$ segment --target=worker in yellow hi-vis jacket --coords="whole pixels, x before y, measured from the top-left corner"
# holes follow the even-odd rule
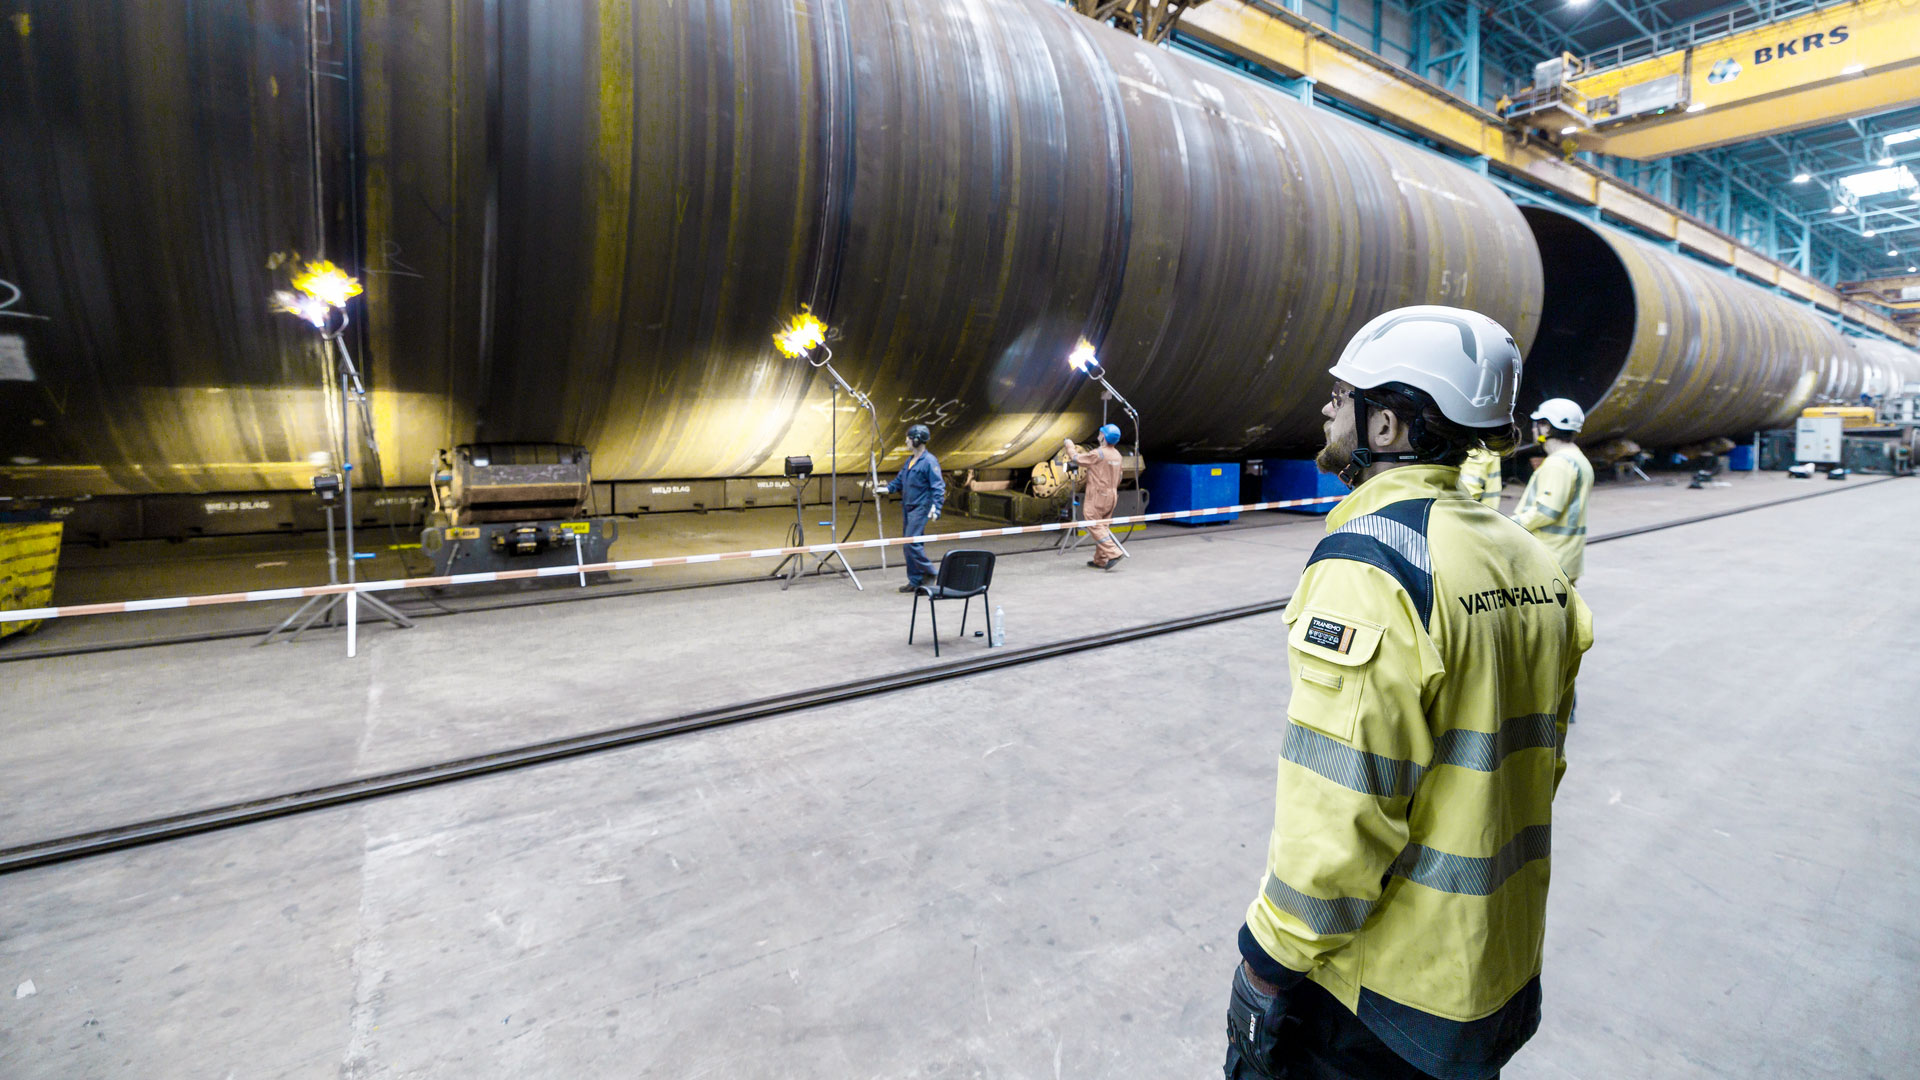
[[[1501,502],[1503,481],[1502,472],[1502,457],[1483,447],[1476,447],[1470,451],[1460,468],[1461,486],[1469,496],[1497,511]]]
[[[1583,571],[1587,529],[1587,507],[1594,481],[1592,465],[1572,439],[1584,425],[1585,413],[1577,403],[1563,397],[1545,401],[1532,414],[1535,438],[1543,444],[1548,454],[1531,477],[1512,519],[1537,536],[1555,556],[1571,582],[1577,580]]]
[[[1386,313],[1365,326],[1340,357],[1319,465],[1356,488],[1332,513],[1284,617],[1292,687],[1281,744],[1274,819],[1262,884],[1246,914],[1228,1018],[1227,1077],[1493,1078],[1538,1026],[1553,795],[1565,768],[1564,739],[1580,658],[1593,640],[1589,612],[1552,556],[1515,524],[1461,491],[1458,466],[1474,445],[1506,453],[1517,439],[1510,412],[1522,361],[1510,335],[1485,315],[1425,305]]]

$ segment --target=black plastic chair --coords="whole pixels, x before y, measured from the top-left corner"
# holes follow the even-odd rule
[[[990,603],[989,591],[995,564],[995,553],[983,550],[953,550],[944,554],[934,583],[920,585],[914,592],[914,606],[909,632],[909,643],[913,644],[919,600],[923,595],[928,599],[933,628],[936,658],[940,655],[939,647],[936,603],[942,600],[963,599],[963,619],[959,633],[964,638],[971,597],[984,596],[983,607]]]

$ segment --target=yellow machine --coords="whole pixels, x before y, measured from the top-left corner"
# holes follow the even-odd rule
[[[21,610],[51,606],[55,571],[60,550],[63,522],[38,522],[22,524],[0,524],[0,610]],[[0,623],[0,637],[31,632],[42,624],[37,621]]]
[[[1877,411],[1873,408],[1865,406],[1820,406],[1805,408],[1801,415],[1806,418],[1838,418],[1842,420],[1842,428],[1870,428],[1878,425]]]

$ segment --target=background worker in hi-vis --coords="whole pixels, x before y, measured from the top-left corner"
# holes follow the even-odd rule
[[[1470,451],[1460,470],[1462,487],[1469,496],[1497,511],[1500,507],[1503,483],[1502,468],[1502,457],[1483,447],[1476,447]]]
[[[1262,888],[1247,910],[1229,1008],[1226,1077],[1342,1078],[1492,1078],[1538,1027],[1553,795],[1565,767],[1564,738],[1580,657],[1593,641],[1589,613],[1550,553],[1509,520],[1464,494],[1458,467],[1474,445],[1505,453],[1517,440],[1511,409],[1522,361],[1511,336],[1490,318],[1460,309],[1424,305],[1390,312],[1362,327],[1331,371],[1336,380],[1318,465],[1356,488],[1333,511],[1284,616],[1292,687],[1278,765],[1275,812]]]
[[[1567,398],[1545,400],[1531,415],[1535,439],[1546,447],[1547,455],[1532,475],[1512,518],[1534,535],[1555,555],[1570,581],[1576,581],[1583,571],[1587,528],[1587,507],[1594,481],[1591,463],[1572,440],[1584,424],[1584,409]]]

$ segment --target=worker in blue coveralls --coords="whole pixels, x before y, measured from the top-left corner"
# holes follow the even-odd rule
[[[907,437],[913,453],[892,483],[882,486],[882,494],[897,494],[901,497],[904,518],[902,535],[908,537],[924,535],[930,522],[939,519],[944,501],[946,489],[938,460],[926,447],[931,433],[926,425],[916,424],[908,428]],[[905,546],[907,583],[897,591],[910,594],[924,581],[935,578],[935,569],[925,553],[924,545],[916,543]]]

